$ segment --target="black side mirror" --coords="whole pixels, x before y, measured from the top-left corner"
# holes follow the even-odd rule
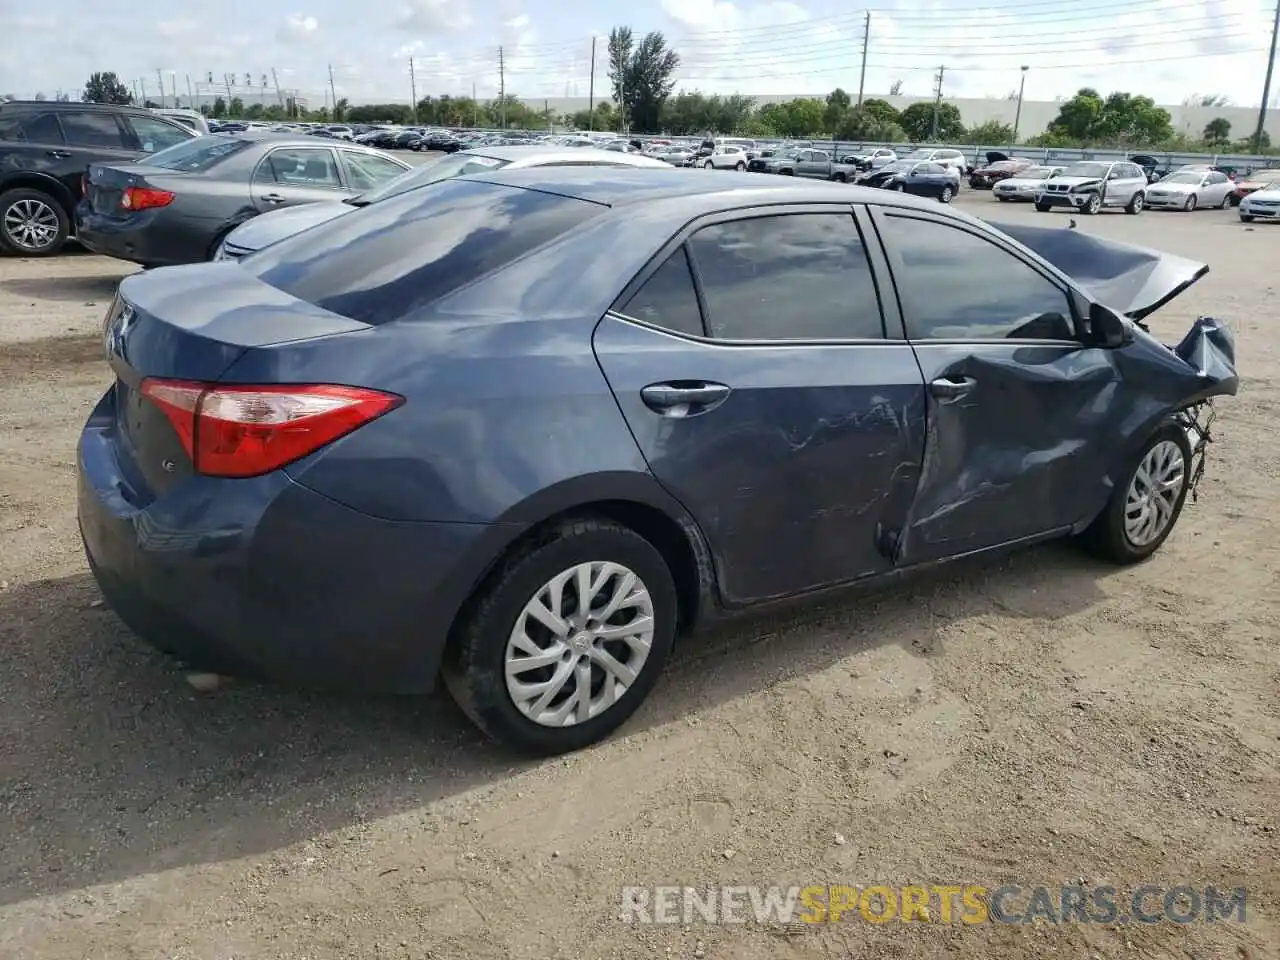
[[[1106,348],[1118,348],[1132,342],[1134,338],[1132,326],[1127,320],[1109,308],[1095,302],[1091,304],[1089,315],[1090,330],[1095,345]]]

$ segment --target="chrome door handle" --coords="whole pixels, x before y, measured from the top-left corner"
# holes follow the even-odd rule
[[[729,396],[731,388],[721,383],[701,381],[673,381],[649,385],[641,389],[641,397],[646,406],[660,414],[673,417],[683,417],[705,412],[717,406]]]
[[[976,379],[969,377],[947,377],[933,380],[930,385],[930,392],[937,398],[946,400],[959,398],[967,395],[974,390],[977,384]]]
[[[285,202],[286,198],[283,196],[276,193],[263,195],[261,199],[266,202],[276,204]]]

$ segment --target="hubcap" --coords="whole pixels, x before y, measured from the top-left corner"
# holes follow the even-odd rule
[[[30,250],[38,250],[49,246],[56,240],[59,226],[57,215],[49,205],[37,199],[24,199],[14,203],[5,212],[3,226],[6,234],[14,245]]]
[[[1134,547],[1143,547],[1149,545],[1165,532],[1172,520],[1175,506],[1185,480],[1185,461],[1180,447],[1172,441],[1164,440],[1152,447],[1144,457],[1133,476],[1126,495],[1124,527],[1126,537]]]
[[[625,566],[610,562],[586,562],[567,569],[543,585],[521,611],[510,634],[504,657],[506,688],[513,703],[524,716],[541,726],[564,727],[579,724],[606,711],[626,693],[642,672],[654,638],[653,600],[641,579]]]

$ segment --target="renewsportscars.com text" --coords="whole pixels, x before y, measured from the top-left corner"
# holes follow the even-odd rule
[[[849,885],[688,887],[684,886],[627,887],[622,890],[620,919],[629,923],[685,924],[704,923],[812,924],[851,921],[874,923],[993,923],[1020,924],[1037,922],[1090,924],[1232,922],[1245,923],[1247,894],[1243,888],[1143,885],[1127,891],[1104,885],[1007,886],[966,885],[853,886]]]

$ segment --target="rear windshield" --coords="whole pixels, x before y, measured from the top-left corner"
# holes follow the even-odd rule
[[[207,170],[231,155],[249,146],[250,141],[242,138],[211,136],[204,136],[183,141],[171,147],[154,153],[139,162],[172,170],[193,171]]]
[[[353,212],[269,246],[240,262],[258,279],[290,295],[346,317],[375,325],[397,320],[544,245],[607,209],[602,205],[546,193],[462,179],[443,181]]]
[[[364,192],[351,200],[356,206],[379,202],[415,189],[447,179],[464,175],[495,170],[507,165],[510,161],[464,152],[445,155],[434,161],[416,167],[388,181],[376,189]]]

